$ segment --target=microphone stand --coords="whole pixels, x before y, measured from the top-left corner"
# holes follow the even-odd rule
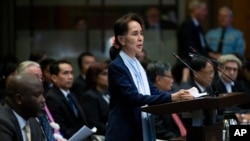
[[[186,66],[194,73],[197,72],[191,68],[187,63],[176,54],[174,53],[172,53],[174,57],[178,59],[180,61]],[[204,77],[202,77],[198,74],[196,75],[204,81],[204,83],[205,83],[209,86],[212,91],[213,92],[214,92],[213,88],[211,86],[211,84],[210,84],[206,81],[202,78]],[[214,96],[214,94],[211,94],[209,95]]]
[[[197,57],[195,56],[199,57],[203,57],[207,59],[207,60],[211,60],[208,62],[217,68],[215,69],[222,73],[222,75],[224,75],[233,82],[234,80],[228,75],[224,73],[225,69],[224,64],[221,63],[216,60],[209,58],[206,57],[201,55],[197,50],[192,47],[189,47],[192,52],[196,53],[197,54],[189,53],[190,58],[191,57]],[[213,63],[214,61],[217,65],[221,65],[223,68],[223,70],[219,69],[218,66],[217,66]],[[219,78],[218,83],[220,81],[221,77],[220,75]],[[218,84],[217,82],[216,85]]]

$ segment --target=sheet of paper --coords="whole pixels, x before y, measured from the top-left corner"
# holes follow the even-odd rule
[[[189,89],[188,88],[189,93],[195,97],[196,98],[207,95],[207,92],[201,93],[199,93],[198,89],[194,87],[193,87]]]
[[[91,135],[97,131],[97,129],[98,128],[94,127],[91,129],[84,125],[84,126],[77,131],[68,141],[79,141],[84,139]]]

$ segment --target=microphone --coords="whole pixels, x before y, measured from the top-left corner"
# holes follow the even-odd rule
[[[174,53],[172,53],[175,58],[176,58],[181,62],[187,67],[194,73],[196,72],[193,68],[189,67],[191,66],[189,65],[182,59],[176,54]],[[201,76],[199,76],[201,75],[197,73],[197,76],[202,80],[204,80],[202,81],[208,85],[208,86],[212,91],[213,93],[214,91],[212,87],[211,88],[211,84],[210,84]],[[210,93],[210,95],[214,96],[213,95],[213,94]]]
[[[200,55],[198,51],[191,46],[189,48],[192,52]]]
[[[214,66],[218,67],[218,65],[220,65],[224,66],[225,65],[221,63],[216,60],[208,58],[199,54],[189,53],[189,55],[191,58],[198,57],[202,57],[210,61],[208,62],[210,63]]]
[[[190,49],[192,53],[189,53],[189,55],[191,58],[196,57],[201,57],[199,56],[204,57],[209,60],[216,63],[216,66],[219,62],[217,60],[211,59],[206,57],[202,55],[194,48],[190,46],[189,49]],[[212,65],[214,65],[213,63]]]
[[[190,46],[189,49],[194,53],[189,53],[189,55],[191,58],[196,57],[203,57],[211,61],[210,63],[212,63],[212,65],[218,67],[216,66],[220,65],[224,66],[225,65],[221,63],[214,59],[209,58],[202,55],[194,48]]]
[[[218,60],[208,58],[204,56],[201,55],[197,50],[192,47],[189,47],[192,51],[196,53],[197,54],[191,53],[189,53],[189,55],[191,58],[196,57],[202,57],[210,61],[208,62],[217,68],[216,69],[224,75],[229,79],[232,81],[234,81],[231,77],[224,73],[225,69],[224,64],[217,61]],[[223,67],[223,70],[219,69],[218,66],[219,65]],[[218,81],[222,78],[220,76],[220,79]]]
[[[195,72],[187,63],[176,54],[174,53],[171,54],[180,61],[187,67],[192,71]]]
[[[235,81],[229,76],[230,75],[225,74],[225,68],[224,64],[221,63],[216,60],[205,57],[200,54],[197,50],[190,46],[189,49],[193,52],[197,54],[189,53],[189,55],[191,58],[196,57],[203,57],[209,60],[209,63],[216,67],[216,71],[217,70],[222,74],[220,75],[224,75],[225,76],[233,82]],[[222,78],[222,77],[218,75],[219,77],[215,84],[216,88],[216,91],[214,92],[217,97],[218,95],[217,86],[221,80]],[[218,65],[222,66],[223,69],[221,70],[219,67],[218,69]]]

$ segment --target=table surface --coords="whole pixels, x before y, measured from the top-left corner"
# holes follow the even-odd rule
[[[212,110],[215,109],[220,109],[225,107],[232,106],[245,103],[246,101],[247,103],[246,94],[244,93],[237,93],[233,92],[235,93],[228,93],[220,94],[219,96],[215,97],[209,96],[197,98],[192,100],[188,100],[177,102],[172,102],[155,105],[146,106],[142,107],[141,108],[142,111],[150,113],[156,115],[162,115],[166,114],[182,112],[191,111],[202,109]]]

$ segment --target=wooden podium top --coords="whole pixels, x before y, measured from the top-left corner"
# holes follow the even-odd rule
[[[206,109],[210,110],[215,109],[220,109],[225,107],[232,106],[245,103],[247,101],[246,94],[244,93],[227,93],[223,94],[218,95],[220,96],[214,97],[209,96],[205,97],[201,97],[193,100],[189,100],[178,102],[173,102],[156,105],[141,107],[141,110],[155,115],[162,115],[166,114],[182,112],[191,111],[202,109]]]

